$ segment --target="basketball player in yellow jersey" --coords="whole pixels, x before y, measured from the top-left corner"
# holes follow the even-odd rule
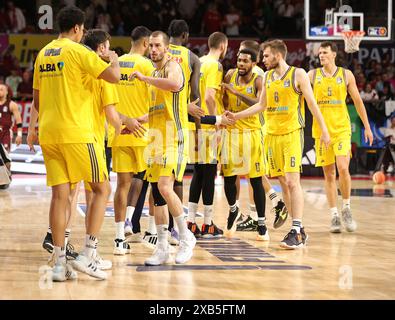
[[[109,138],[109,144],[112,148],[113,167],[113,171],[117,173],[117,188],[114,197],[114,204],[116,231],[113,253],[117,255],[123,255],[129,252],[130,248],[126,241],[138,241],[139,234],[133,235],[132,228],[132,219],[137,201],[142,189],[145,172],[147,165],[144,159],[144,150],[148,143],[148,137],[147,132],[141,137],[134,135],[125,127],[120,136],[114,137],[113,131],[110,131]],[[155,69],[152,61],[147,58],[149,37],[152,32],[142,25],[134,28],[131,34],[132,44],[130,52],[120,57],[119,60],[121,71],[121,78],[116,86],[121,101],[117,107],[117,111],[130,118],[138,118],[148,113],[149,108],[148,84],[137,80],[129,80],[129,76],[133,71],[137,71],[146,76],[150,76]],[[129,191],[133,182],[132,200],[129,206],[127,206],[127,200]],[[148,131],[148,124],[144,124],[143,128]]]
[[[198,135],[201,142],[193,160],[194,164],[194,172],[190,187],[188,207],[188,228],[193,232],[196,237],[202,236],[207,238],[214,237],[221,237],[224,232],[213,223],[213,205],[215,186],[215,179],[217,167],[217,156],[216,129],[208,125],[202,125]],[[227,52],[228,40],[225,34],[219,32],[215,32],[209,36],[208,41],[209,53],[200,59],[201,63],[200,75],[200,94],[202,101],[201,106],[205,114],[214,115],[222,113],[222,102],[221,85],[223,77],[223,68],[219,60],[224,58]],[[204,221],[201,231],[196,223],[196,214],[201,193],[203,198],[204,210]],[[190,149],[193,153],[195,151]]]
[[[157,228],[158,238],[156,249],[151,257],[144,262],[148,265],[160,265],[168,261],[170,256],[168,238],[168,211],[171,212],[179,230],[180,244],[175,260],[176,263],[185,263],[191,259],[196,240],[188,228],[183,216],[183,207],[181,201],[173,190],[174,180],[181,181],[185,170],[187,159],[188,133],[188,120],[186,99],[182,90],[186,82],[180,65],[172,59],[168,52],[169,40],[168,36],[160,31],[156,31],[151,34],[149,41],[150,54],[151,58],[156,65],[156,70],[153,77],[146,76],[135,70],[131,75],[131,79],[136,78],[150,85],[149,135],[152,139],[146,150],[148,165],[146,173],[147,179],[151,183],[155,206],[155,220]]]
[[[221,162],[224,175],[225,185],[225,193],[230,209],[227,224],[227,237],[232,237],[236,227],[236,223],[237,219],[241,213],[236,203],[237,190],[236,183],[237,176],[242,175],[248,175],[253,191],[253,198],[256,208],[258,217],[257,236],[257,240],[269,241],[269,234],[265,222],[265,196],[262,181],[262,177],[265,173],[265,169],[263,153],[263,136],[261,130],[262,122],[261,124],[260,115],[257,114],[244,120],[237,121],[235,125],[227,127],[223,132],[221,147]],[[224,79],[224,86],[228,85],[229,89],[225,93],[223,98],[225,109],[235,113],[246,109],[258,101],[257,97],[260,93],[262,88],[262,77],[258,76],[252,72],[253,65],[256,60],[256,52],[248,49],[243,49],[239,51],[237,59],[237,69],[233,69],[229,70]]]
[[[94,139],[92,116],[92,83],[89,78],[96,78],[115,83],[120,77],[118,58],[114,52],[109,53],[110,65],[106,63],[93,51],[78,43],[83,36],[85,13],[76,7],[65,7],[59,11],[57,18],[60,31],[59,38],[51,42],[40,51],[36,59],[33,88],[34,105],[39,114],[39,137],[47,173],[47,184],[52,187],[52,196],[50,210],[50,222],[54,244],[55,260],[52,277],[55,282],[75,278],[76,274],[65,261],[65,241],[66,209],[71,186],[82,180],[89,182],[94,194],[92,204],[88,213],[84,254],[79,255],[73,264],[79,270],[99,279],[107,279],[107,274],[99,269],[93,257],[94,251],[97,245],[97,237],[100,230],[108,197],[110,193],[110,186],[108,182],[104,157],[101,153],[102,149]]]
[[[340,67],[336,66],[335,61],[338,50],[335,43],[326,41],[321,43],[319,50],[319,56],[322,67],[309,71],[310,80],[313,86],[314,95],[321,112],[323,116],[330,135],[331,143],[328,149],[322,148],[319,142],[321,131],[316,121],[314,119],[312,132],[313,136],[316,140],[315,147],[317,156],[316,161],[316,166],[322,166],[324,172],[325,182],[325,188],[329,206],[332,216],[330,232],[337,233],[341,232],[341,223],[337,208],[336,166],[339,173],[339,183],[341,194],[343,199],[342,218],[345,227],[348,232],[353,232],[356,228],[356,224],[352,217],[350,206],[351,184],[351,178],[349,172],[349,166],[351,150],[351,126],[346,101],[347,94],[349,93],[353,101],[357,111],[365,127],[365,140],[372,144],[373,138],[365,108],[356,85],[355,78],[351,71]]]
[[[288,215],[287,209],[283,201],[277,194],[266,175],[262,175],[262,180],[265,193],[271,201],[272,205],[272,211],[275,215],[274,228],[280,228],[286,220]],[[238,220],[237,228],[236,231],[257,231],[258,221],[257,211],[253,199],[253,190],[250,183],[248,186],[249,196],[249,206],[250,212],[246,214],[242,214]],[[261,53],[259,42],[252,40],[245,40],[240,43],[239,52],[244,49],[254,50],[256,58],[253,64],[252,72],[264,78],[264,72],[257,64],[259,61]],[[244,95],[231,87],[224,84],[224,88],[231,94],[242,96]],[[265,137],[266,131],[264,117],[264,113],[260,113],[259,117],[261,121],[263,138]],[[240,189],[240,177],[239,175],[236,183],[237,189],[237,205],[238,204]],[[257,103],[259,95],[257,96],[256,101]],[[244,220],[242,216],[245,216]]]
[[[302,69],[289,66],[285,61],[287,50],[285,43],[279,39],[263,43],[263,60],[268,71],[265,76],[262,92],[258,103],[251,107],[234,115],[235,120],[247,118],[266,109],[267,113],[267,135],[265,141],[265,151],[268,169],[271,177],[278,177],[281,184],[286,205],[293,218],[292,229],[281,242],[281,246],[290,249],[300,248],[306,244],[307,236],[302,225],[303,207],[303,193],[300,182],[300,174],[303,144],[304,111],[303,96],[306,100],[309,108],[316,119],[322,131],[321,140],[327,146],[330,141],[329,134],[322,116],[316,103],[307,73]]]
[[[200,106],[199,80],[200,78],[200,62],[198,57],[185,46],[188,44],[189,32],[189,27],[185,20],[172,20],[168,29],[168,34],[170,38],[169,52],[173,59],[179,63],[183,71],[185,79],[185,85],[183,89],[186,93],[187,102],[192,101],[197,101],[196,105]],[[183,186],[182,182],[175,181],[174,190],[180,198],[183,202]],[[175,230],[173,230],[173,220],[170,214],[169,229],[175,235]],[[196,135],[191,135],[189,150],[194,147],[195,141],[191,139],[198,136]],[[200,129],[200,118],[193,118],[197,126],[196,129]],[[195,128],[195,126],[192,122],[191,127]]]

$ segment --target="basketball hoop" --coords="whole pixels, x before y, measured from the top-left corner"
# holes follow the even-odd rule
[[[351,30],[349,31],[345,31],[341,32],[341,34],[345,43],[345,52],[350,53],[355,53],[353,52],[359,51],[359,45],[361,41],[365,34],[365,32],[363,31],[355,30]]]

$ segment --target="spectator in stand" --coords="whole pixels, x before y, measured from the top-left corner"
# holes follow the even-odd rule
[[[285,0],[278,8],[278,15],[282,17],[286,17],[290,18],[294,16],[295,12],[295,9],[291,2],[291,0]]]
[[[25,16],[20,8],[16,7],[15,6],[13,2],[14,1],[8,1],[7,4],[7,11],[6,11],[8,16],[9,22],[10,31],[13,33],[18,33],[24,30],[26,26]]]
[[[225,16],[224,21],[225,31],[226,35],[231,36],[239,36],[239,27],[241,23],[241,17],[239,12],[241,12],[233,5],[235,4],[231,4],[228,12]]]
[[[193,19],[195,13],[198,7],[197,0],[179,0],[178,3],[178,11],[181,16],[181,17],[188,23],[189,27]]]
[[[221,15],[218,10],[218,4],[214,2],[210,2],[208,6],[208,8],[203,17],[202,25],[201,34],[208,35],[209,35],[217,31],[222,31],[222,19]]]
[[[15,98],[16,98],[18,94],[17,91],[18,85],[22,82],[22,78],[19,75],[18,70],[14,69],[12,70],[11,71],[11,75],[10,75],[7,77],[5,82],[10,88],[13,93],[12,97]]]
[[[203,17],[206,11],[205,6],[205,0],[197,0],[197,8],[194,14],[191,25],[190,26],[191,33],[196,34],[202,33],[201,32],[201,26],[203,19]]]
[[[19,69],[19,62],[17,58],[14,53],[15,49],[15,48],[14,44],[10,44],[6,50],[4,52],[1,58],[1,64],[0,62],[1,68],[1,73],[6,77],[11,74],[11,70],[18,69]]]
[[[253,16],[253,23],[252,27],[253,29],[257,34],[261,40],[265,40],[267,34],[267,30],[269,25],[268,20],[264,14],[264,12],[262,8],[258,8],[255,12]]]
[[[356,75],[357,83],[357,87],[360,92],[365,88],[366,84],[367,83],[366,78],[362,72],[357,72]]]
[[[380,100],[388,101],[389,100],[394,100],[394,95],[391,91],[391,84],[388,82],[384,82],[382,91],[379,91],[379,96]]]
[[[6,14],[5,9],[4,7],[0,7],[0,32],[5,33],[9,30],[9,21],[7,13]]]
[[[372,89],[372,87],[370,83],[367,83],[365,86],[364,90],[360,92],[361,99],[365,102],[372,102],[379,99],[379,97],[376,90],[374,89]]]
[[[108,33],[110,33],[110,29],[111,31],[113,26],[112,27],[111,19],[110,15],[104,11],[103,7],[101,5],[96,7],[97,11],[97,20],[95,28],[100,29]]]
[[[28,71],[27,70],[23,72],[22,77],[22,82],[19,84],[17,88],[18,98],[24,101],[28,100],[32,100],[33,96],[32,94],[33,90],[32,85],[33,85],[32,78],[32,74]]]
[[[96,8],[95,1],[93,0],[91,0],[88,6],[84,9],[86,17],[84,25],[85,30],[86,29],[92,29],[94,25],[96,14]]]

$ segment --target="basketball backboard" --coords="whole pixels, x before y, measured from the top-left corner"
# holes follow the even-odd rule
[[[393,0],[364,1],[358,0],[305,0],[305,38],[309,40],[342,40],[341,31],[358,30],[365,31],[364,41],[388,41],[392,39]]]

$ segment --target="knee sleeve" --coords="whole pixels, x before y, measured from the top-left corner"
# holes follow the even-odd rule
[[[157,206],[163,206],[167,204],[165,200],[162,196],[158,188],[158,184],[156,183],[151,183],[153,199],[154,199],[154,205]]]
[[[143,172],[140,172],[136,174],[134,174],[133,178],[141,180],[144,180],[145,172],[146,171],[141,171]]]

